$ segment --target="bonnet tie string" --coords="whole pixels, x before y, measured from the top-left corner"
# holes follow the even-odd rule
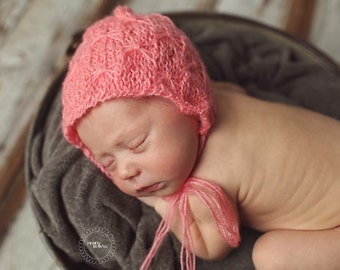
[[[179,214],[182,224],[182,245],[180,255],[181,265],[181,269],[194,270],[196,265],[196,259],[193,253],[193,241],[190,232],[189,225],[190,221],[189,217],[190,213],[189,205],[188,201],[189,195],[195,195],[203,202],[210,211],[214,219],[219,233],[225,242],[232,247],[237,247],[240,240],[238,221],[231,202],[226,195],[223,190],[219,185],[196,178],[187,179],[182,188],[174,194],[165,198],[168,202],[168,210],[161,222],[156,232],[153,244],[141,267],[141,270],[148,270],[151,264],[152,260],[168,232],[176,210]]]

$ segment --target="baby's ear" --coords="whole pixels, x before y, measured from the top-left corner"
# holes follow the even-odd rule
[[[80,30],[82,31],[79,31],[74,34],[73,34],[71,43],[67,49],[66,54],[69,57],[71,57],[75,52],[79,45],[82,41],[82,37],[85,30]]]

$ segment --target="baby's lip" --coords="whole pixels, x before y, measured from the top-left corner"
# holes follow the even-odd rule
[[[162,182],[158,182],[147,186],[140,187],[136,189],[137,193],[151,193],[159,190],[164,187]]]

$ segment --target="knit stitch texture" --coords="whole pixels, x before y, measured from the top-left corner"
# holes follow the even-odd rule
[[[205,138],[213,122],[215,108],[209,78],[203,63],[198,53],[186,35],[174,25],[170,19],[159,14],[143,15],[134,14],[127,6],[119,6],[114,10],[113,15],[104,18],[88,28],[83,35],[83,40],[70,63],[68,72],[63,84],[62,101],[63,105],[62,120],[62,128],[64,135],[69,142],[79,148],[110,178],[109,173],[93,158],[92,154],[79,137],[76,130],[77,123],[89,110],[106,101],[118,98],[138,98],[155,96],[165,98],[174,104],[181,113],[196,117],[199,123],[199,127],[197,131],[200,136],[200,151],[203,147]],[[175,207],[181,213],[183,232],[183,244],[181,254],[181,266],[191,270],[195,268],[195,259],[188,221],[189,212],[188,197],[193,194],[199,197],[211,211],[219,232],[225,241],[232,246],[237,246],[239,241],[238,223],[230,202],[221,188],[214,184],[190,177],[186,182],[181,190],[169,197],[169,210],[156,235],[153,247],[141,268],[148,269],[161,243],[169,229]]]
[[[117,98],[128,97],[136,98],[154,96],[166,98],[174,104],[182,113],[197,117],[200,125],[198,132],[203,140],[213,121],[214,110],[213,99],[208,76],[203,63],[198,53],[186,35],[174,25],[168,17],[159,14],[141,15],[133,13],[131,9],[125,6],[119,6],[114,10],[113,14],[95,23],[85,31],[82,42],[76,51],[69,65],[69,69],[63,84],[62,103],[63,103],[62,126],[63,133],[69,142],[79,148],[106,173],[104,169],[93,159],[92,155],[80,139],[76,130],[77,122],[92,108],[103,102]]]

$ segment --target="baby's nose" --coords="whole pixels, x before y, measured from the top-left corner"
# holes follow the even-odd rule
[[[122,162],[118,167],[118,174],[120,178],[120,179],[125,180],[129,180],[135,177],[140,174],[140,170],[135,166],[131,163],[127,162]]]

